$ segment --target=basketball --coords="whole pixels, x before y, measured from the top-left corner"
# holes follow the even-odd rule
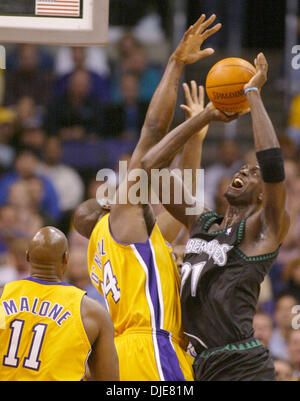
[[[243,87],[253,76],[256,72],[255,67],[247,61],[241,58],[226,58],[216,63],[210,70],[206,79],[206,91],[209,98],[216,108],[225,112],[234,113],[240,113],[248,109],[249,107],[244,91]]]

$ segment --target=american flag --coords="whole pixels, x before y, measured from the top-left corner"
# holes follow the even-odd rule
[[[36,15],[53,16],[67,16],[80,17],[80,0],[36,0]]]

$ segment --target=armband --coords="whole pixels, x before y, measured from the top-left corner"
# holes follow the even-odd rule
[[[277,183],[282,182],[285,178],[284,165],[284,161],[281,148],[270,148],[256,152],[257,159],[261,170],[261,174],[264,182],[269,183]]]

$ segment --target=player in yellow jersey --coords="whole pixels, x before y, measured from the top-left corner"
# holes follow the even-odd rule
[[[115,341],[120,363],[120,380],[164,380],[168,381],[193,380],[192,362],[186,351],[188,341],[182,331],[182,324],[179,291],[180,285],[180,277],[170,248],[166,243],[166,239],[170,242],[175,238],[182,225],[165,212],[156,221],[150,205],[134,204],[130,200],[124,203],[120,202],[120,196],[129,193],[135,181],[126,180],[121,183],[116,195],[117,202],[111,206],[109,212],[99,205],[95,199],[89,200],[78,207],[74,216],[74,225],[78,232],[89,239],[88,260],[91,281],[104,296],[115,327],[116,336]],[[180,43],[170,58],[161,81],[150,103],[139,141],[129,164],[129,173],[135,169],[141,168],[141,159],[168,131],[173,115],[176,103],[179,79],[184,66],[195,62],[213,53],[213,49],[200,50],[205,39],[219,30],[221,23],[207,29],[215,20],[215,14],[208,19],[203,14],[195,24],[188,29]]]
[[[118,359],[114,343],[114,330],[110,316],[101,304],[85,295],[85,292],[62,281],[68,262],[68,246],[66,237],[62,232],[52,227],[43,227],[30,242],[27,258],[31,266],[31,273],[29,278],[8,283],[0,291],[0,380],[7,381],[75,381],[84,380],[88,363],[89,370],[89,379],[94,380],[119,380]]]

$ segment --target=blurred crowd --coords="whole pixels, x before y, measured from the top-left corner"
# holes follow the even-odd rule
[[[61,229],[68,236],[70,247],[70,262],[66,280],[84,290],[91,296],[103,303],[103,299],[90,283],[86,262],[87,241],[72,229],[72,214],[77,205],[84,200],[95,196],[99,184],[96,180],[96,172],[103,167],[117,170],[118,160],[128,160],[139,136],[149,102],[161,78],[165,63],[151,56],[144,45],[131,30],[125,30],[116,43],[113,56],[104,49],[94,48],[57,48],[53,50],[28,44],[11,47],[7,55],[7,68],[0,76],[0,286],[10,281],[28,276],[28,266],[25,255],[29,240],[42,226],[53,225]],[[275,360],[278,380],[300,379],[300,330],[294,330],[292,326],[300,323],[300,271],[300,164],[299,160],[300,142],[300,95],[295,95],[292,101],[286,133],[278,135],[285,157],[285,169],[288,194],[287,207],[291,217],[291,227],[272,270],[262,285],[258,308],[254,321],[255,336],[268,346]],[[254,160],[255,155],[252,151],[242,155],[238,146],[233,140],[225,139],[219,146],[216,161],[205,169],[205,200],[208,206],[222,214],[226,205],[223,195],[232,175],[246,162]],[[146,20],[144,32],[149,36]]]
[[[23,256],[29,240],[41,226],[53,225],[61,229],[70,239],[71,256],[68,280],[84,289],[93,296],[103,301],[90,284],[86,264],[87,242],[72,229],[72,215],[75,208],[84,200],[95,196],[99,184],[96,180],[97,171],[102,168],[117,169],[119,160],[128,160],[137,142],[150,100],[162,76],[162,64],[149,59],[146,48],[130,30],[124,30],[115,45],[113,57],[103,48],[68,47],[48,48],[27,44],[10,46],[7,55],[7,69],[1,72],[0,123],[0,286],[9,281],[28,276],[28,266]]]

